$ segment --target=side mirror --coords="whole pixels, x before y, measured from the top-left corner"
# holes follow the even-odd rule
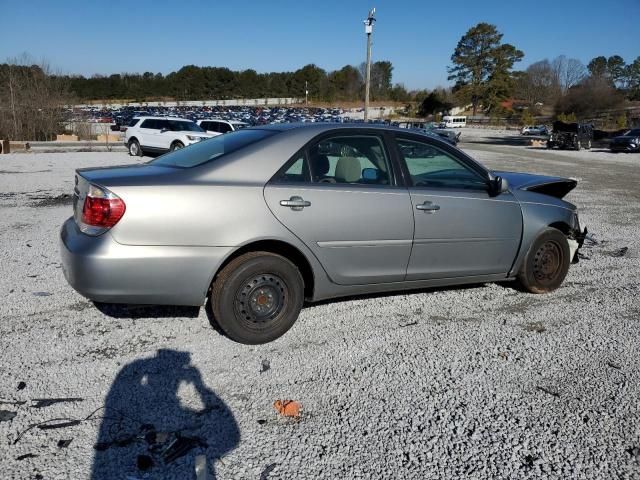
[[[376,183],[379,179],[379,170],[378,170],[374,168],[366,168],[362,170],[362,179],[363,179],[365,183]]]
[[[496,196],[500,194],[505,193],[509,191],[509,186],[508,182],[504,177],[496,176],[490,183],[490,187],[491,192],[489,193],[493,196]]]
[[[170,131],[166,128],[162,128],[160,131],[160,133],[164,133],[168,131]]]

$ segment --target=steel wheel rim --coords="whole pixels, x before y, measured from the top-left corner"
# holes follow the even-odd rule
[[[173,149],[176,150],[180,149],[183,147],[179,144],[174,144],[174,145]]]
[[[536,280],[544,284],[552,283],[558,276],[561,271],[563,262],[563,253],[562,249],[558,243],[554,241],[548,241],[539,247],[534,257],[533,268],[533,274]]]
[[[234,305],[237,318],[241,319],[244,323],[255,326],[265,325],[273,320],[281,313],[285,306],[288,295],[288,289],[286,283],[277,275],[265,273],[253,276],[245,281],[241,287],[236,292]]]
[[[134,142],[130,144],[130,150],[131,154],[135,156],[136,155],[138,154],[138,147],[136,143]]]

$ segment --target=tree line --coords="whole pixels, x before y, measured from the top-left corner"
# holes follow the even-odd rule
[[[364,67],[347,65],[338,70],[328,72],[312,63],[292,72],[281,72],[259,73],[252,69],[236,71],[223,67],[204,67],[188,65],[166,75],[151,72],[114,74],[108,76],[96,75],[87,78],[83,76],[68,76],[63,78],[79,100],[118,99],[147,100],[153,98],[171,98],[177,100],[223,99],[240,98],[304,98],[306,89],[311,99],[319,101],[355,101],[362,96],[364,87],[363,74]],[[392,85],[392,64],[388,61],[372,62],[371,75],[371,99],[376,100],[406,100],[410,97],[402,85]]]

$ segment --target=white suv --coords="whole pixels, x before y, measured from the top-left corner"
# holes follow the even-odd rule
[[[248,124],[244,122],[232,120],[228,121],[219,119],[205,119],[201,120],[198,120],[197,123],[200,127],[208,133],[215,135],[219,135],[244,128],[248,126]]]
[[[131,156],[142,156],[146,153],[162,153],[176,150],[215,136],[207,133],[194,122],[188,119],[160,117],[149,117],[143,116],[133,118],[125,132],[125,143]]]

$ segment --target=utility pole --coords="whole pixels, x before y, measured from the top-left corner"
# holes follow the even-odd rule
[[[308,105],[308,83],[309,82],[305,81],[305,105]]]
[[[365,32],[367,36],[367,53],[366,68],[365,91],[364,123],[368,121],[369,98],[370,94],[370,82],[371,60],[371,37],[373,29],[373,25],[376,20],[374,17],[375,13],[375,7],[371,10],[370,10],[367,18],[364,22],[365,26]]]

